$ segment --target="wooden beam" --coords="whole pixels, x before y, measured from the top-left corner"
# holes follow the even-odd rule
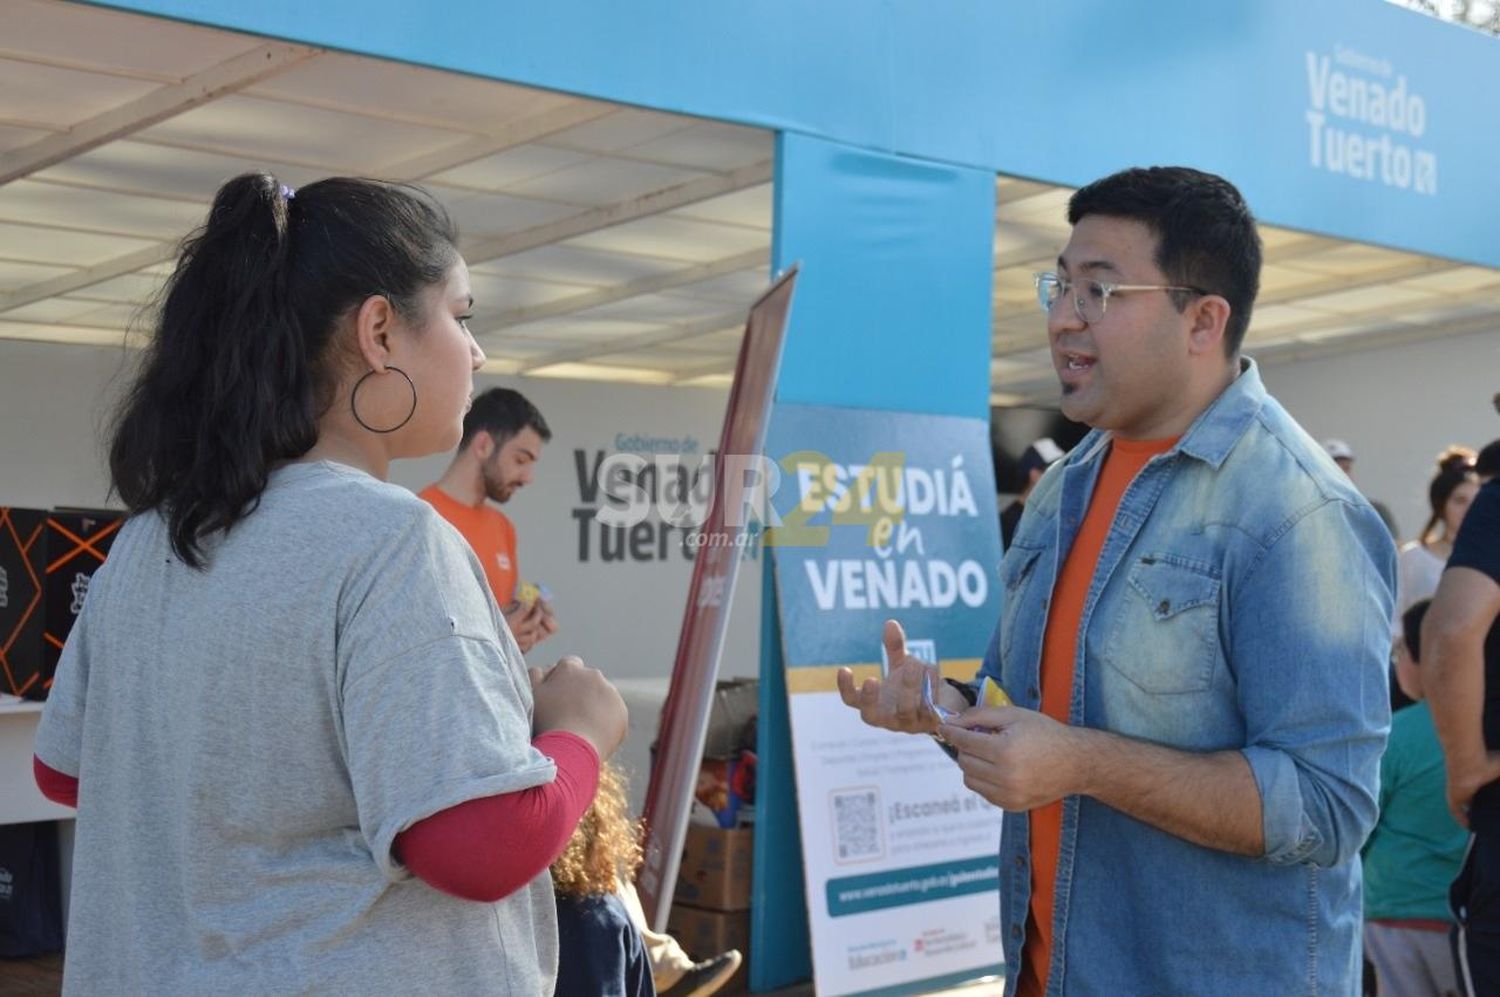
[[[515,254],[642,218],[669,211],[715,197],[760,185],[771,180],[773,171],[771,161],[763,161],[720,174],[701,178],[618,202],[588,209],[577,214],[505,235],[468,243],[462,248],[466,261],[471,265]]]
[[[621,337],[600,343],[581,344],[528,360],[520,365],[517,372],[524,373],[561,363],[579,361],[590,361],[598,357],[627,352],[637,349],[684,341],[692,338],[742,326],[746,322],[747,308],[697,321],[634,335]]]
[[[381,170],[381,175],[392,180],[415,181],[464,165],[508,149],[542,139],[554,134],[604,117],[621,110],[616,106],[584,100],[575,100],[565,105],[507,123],[496,130],[472,137],[458,144],[426,153],[389,165]]]
[[[472,328],[476,336],[495,332],[526,323],[575,313],[640,296],[691,285],[730,274],[744,271],[768,263],[769,247],[754,250],[702,264],[687,267],[536,305],[512,309],[494,314]]]
[[[515,122],[506,128],[470,140],[448,149],[406,160],[387,172],[392,179],[411,180],[458,166],[509,147],[527,142],[614,112],[617,108],[585,101],[577,102]],[[174,258],[178,247],[175,242],[135,252],[68,275],[20,288],[8,295],[0,295],[0,313],[43,299],[63,294]]]
[[[321,49],[273,42],[245,52],[174,84],[163,86],[142,96],[0,157],[0,186],[87,151],[136,132],[275,75],[320,53]]]
[[[11,293],[0,297],[0,314],[41,300],[66,294],[72,291],[137,271],[174,258],[177,252],[177,245],[173,243],[153,245],[81,270],[22,287]]]

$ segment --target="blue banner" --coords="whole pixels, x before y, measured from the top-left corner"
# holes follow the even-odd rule
[[[1179,163],[1222,174],[1238,185],[1261,220],[1325,235],[1500,267],[1500,241],[1494,238],[1492,220],[1500,209],[1500,189],[1493,181],[1493,165],[1500,161],[1500,105],[1493,96],[1500,45],[1494,38],[1374,0],[1308,3],[1296,0],[1214,3],[1166,0],[1141,9],[1094,1],[1042,7],[1005,4],[1006,22],[996,41],[995,60],[1019,85],[996,106],[992,124],[1005,134],[1026,137],[1005,149],[1001,171],[1076,187],[1127,166]]]
[[[1000,952],[997,859],[1000,811],[964,787],[960,771],[932,740],[870,728],[841,700],[836,684],[839,667],[850,667],[857,683],[883,671],[882,622],[893,617],[905,627],[909,652],[940,665],[947,676],[969,678],[976,673],[999,611],[998,528],[987,423],[982,419],[779,403],[774,412],[766,453],[779,473],[767,543],[774,571],[814,973],[819,994],[854,994],[995,972]]]

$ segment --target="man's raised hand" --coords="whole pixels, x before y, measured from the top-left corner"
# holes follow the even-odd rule
[[[837,679],[840,694],[845,704],[858,710],[865,723],[884,729],[909,733],[930,733],[938,729],[940,718],[923,702],[923,684],[931,682],[934,695],[944,696],[944,706],[956,699],[952,709],[963,709],[967,704],[957,692],[950,689],[942,682],[937,667],[908,654],[904,632],[897,621],[886,620],[882,635],[888,666],[885,679],[870,677],[857,687],[850,668],[839,668]]]

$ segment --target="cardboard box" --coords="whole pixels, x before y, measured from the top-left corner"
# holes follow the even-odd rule
[[[749,828],[725,829],[689,824],[674,896],[675,902],[713,911],[743,911],[751,907],[753,847],[753,831]]]
[[[758,714],[758,678],[719,680],[711,703],[703,756],[707,759],[721,759],[736,758],[743,747],[755,748],[754,743],[744,743],[751,734],[751,726]]]
[[[47,559],[45,581],[44,686],[49,689],[66,638],[82,608],[92,576],[103,563],[123,521],[123,514],[115,511],[76,509],[55,509],[49,516],[47,522]]]
[[[45,666],[44,641],[46,542],[46,511],[11,507],[0,507],[0,693],[39,699],[45,697],[45,681],[51,677]]]
[[[742,992],[747,988],[748,978],[750,931],[750,911],[729,912],[712,911],[674,903],[669,915],[667,932],[696,960],[708,959],[730,949],[738,949],[744,957],[740,968],[717,993],[724,994]]]

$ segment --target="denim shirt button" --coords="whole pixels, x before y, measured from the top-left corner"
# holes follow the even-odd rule
[[[1026,863],[1025,858],[1021,855],[1017,855],[1015,858],[1014,863],[1017,869],[1024,869]]]
[[[1013,924],[1011,928],[1011,934],[1013,938],[1019,940],[1022,936],[1022,930],[1021,926],[1017,924]]]
[[[1029,700],[1034,702],[1039,699],[1039,690],[1034,686],[1030,686],[1027,691],[1027,696]]]

